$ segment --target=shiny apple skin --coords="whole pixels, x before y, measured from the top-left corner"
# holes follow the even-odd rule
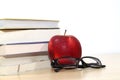
[[[76,61],[72,59],[69,58],[77,58],[75,59],[80,58],[81,58],[82,52],[81,44],[80,44],[79,40],[75,37],[71,35],[64,35],[66,36],[62,35],[55,35],[57,36],[53,36],[50,40],[48,46],[49,57],[51,61],[57,59],[59,59],[58,63],[59,62],[61,64],[75,64]],[[64,59],[67,58],[69,59]]]

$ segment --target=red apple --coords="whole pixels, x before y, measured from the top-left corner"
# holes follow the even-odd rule
[[[58,59],[57,63],[63,65],[75,65],[76,64],[76,60],[77,58],[81,58],[82,52],[81,45],[78,39],[75,37],[71,35],[55,35],[57,36],[53,36],[50,40],[48,46],[49,57],[51,61],[54,60]]]

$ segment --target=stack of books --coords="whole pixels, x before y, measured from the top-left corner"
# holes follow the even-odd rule
[[[46,55],[48,51],[48,43],[50,39],[52,36],[60,34],[60,30],[58,26],[59,21],[55,20],[44,20],[26,19],[0,19],[0,75],[16,74],[17,73],[24,72],[41,68],[42,63],[44,63],[41,61],[45,61],[48,60],[48,56]]]

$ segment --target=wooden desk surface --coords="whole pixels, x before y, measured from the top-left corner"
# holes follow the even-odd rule
[[[120,59],[120,54],[105,54],[103,55],[104,54],[100,55],[94,56],[97,57],[102,61],[102,63],[106,65],[106,68],[98,69],[86,68],[88,69],[80,69],[64,70],[64,69],[59,72],[57,72],[57,73],[52,70],[49,64],[49,62],[46,62],[46,63],[45,67],[40,70],[29,72],[19,74],[15,75],[4,76],[0,76],[0,80],[120,80],[120,63],[119,65],[120,61],[119,63]]]

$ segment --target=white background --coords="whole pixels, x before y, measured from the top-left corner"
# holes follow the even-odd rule
[[[80,41],[82,46],[84,56],[85,55],[97,54],[112,53],[120,53],[120,1],[118,0],[0,0],[0,18],[25,18],[44,19],[50,19],[59,20],[60,22],[59,26],[61,29],[61,34],[65,33],[64,32],[64,29],[67,29],[67,34],[76,36]]]

